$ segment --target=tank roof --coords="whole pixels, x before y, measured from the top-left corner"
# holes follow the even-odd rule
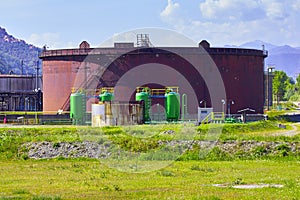
[[[267,57],[269,53],[265,50],[252,49],[244,48],[239,48],[217,47],[210,47],[210,44],[206,40],[202,40],[199,44],[199,47],[140,47],[135,47],[133,43],[115,43],[113,47],[86,48],[63,49],[49,50],[44,50],[40,55],[41,59],[48,57],[72,56],[83,56],[92,55],[107,54],[116,55],[120,54],[121,55],[130,52],[135,52],[135,50],[143,50],[138,53],[154,53],[153,51],[147,51],[144,49],[156,49],[155,53],[165,53],[168,51],[172,52],[176,52],[184,54],[199,54],[208,53],[212,55],[217,54],[221,54],[250,55]],[[81,47],[86,45],[82,45],[85,41],[81,43]]]

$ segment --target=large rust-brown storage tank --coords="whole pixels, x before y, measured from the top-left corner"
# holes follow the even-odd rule
[[[69,49],[49,50],[43,51],[40,57],[43,61],[43,96],[43,105],[44,111],[57,111],[58,109],[69,110],[69,97],[72,91],[74,84],[78,88],[84,88],[91,84],[95,87],[110,86],[115,86],[116,82],[128,71],[138,66],[149,63],[157,63],[171,67],[187,78],[193,89],[197,94],[197,101],[201,102],[205,101],[206,106],[211,106],[211,101],[206,84],[201,76],[195,74],[190,63],[178,56],[173,54],[174,51],[178,52],[201,67],[205,67],[206,64],[199,52],[200,47],[205,49],[217,67],[220,73],[224,83],[226,94],[226,104],[231,104],[230,112],[235,114],[239,110],[247,108],[253,109],[258,113],[263,113],[264,101],[264,60],[267,56],[266,52],[262,50],[233,48],[212,48],[208,42],[202,41],[198,47],[164,47],[163,50],[156,48],[139,48],[132,45],[117,45],[111,48],[89,48],[88,43],[81,44],[79,49]],[[99,65],[101,70],[104,70],[99,78]],[[96,91],[89,91],[91,94]]]

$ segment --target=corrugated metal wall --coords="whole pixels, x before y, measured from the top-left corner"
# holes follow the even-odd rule
[[[36,82],[36,77],[34,76],[17,76],[11,75],[13,76],[2,75],[4,76],[0,76],[0,92],[7,92],[26,91],[33,91],[34,89],[42,88],[42,76],[38,77],[37,83]],[[37,88],[36,88],[36,84],[37,84]]]
[[[42,81],[42,77],[40,76],[36,78],[34,75],[30,76],[25,75],[0,75],[0,111],[36,111],[42,109],[42,91],[43,87]]]

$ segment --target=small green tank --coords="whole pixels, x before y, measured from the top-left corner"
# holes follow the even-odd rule
[[[150,111],[151,103],[150,94],[147,92],[141,91],[143,92],[136,93],[136,101],[144,101],[144,121],[148,121],[152,120],[150,118]]]
[[[165,98],[166,113],[167,121],[178,121],[178,120],[180,116],[180,95],[178,93],[174,92],[168,92],[165,94],[166,100]]]
[[[72,93],[70,97],[70,117],[73,121],[74,124],[78,125],[82,123],[83,121],[83,114],[84,116],[83,107],[83,94],[79,93]]]

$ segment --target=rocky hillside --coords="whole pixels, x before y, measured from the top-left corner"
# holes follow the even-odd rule
[[[22,74],[22,65],[23,67],[23,74],[28,74],[28,75],[36,73],[36,68],[38,62],[41,68],[41,62],[38,58],[38,54],[42,50],[21,40],[17,39],[7,33],[5,29],[0,27],[0,74],[7,74],[11,73],[16,74]]]

